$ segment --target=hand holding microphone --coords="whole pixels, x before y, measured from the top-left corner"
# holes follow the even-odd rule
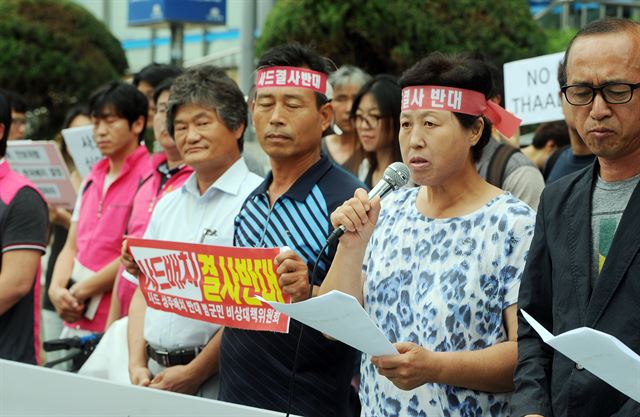
[[[337,228],[329,236],[328,241],[332,242],[338,239],[346,232],[357,232],[361,240],[366,243],[371,235],[375,226],[380,209],[380,200],[391,192],[407,184],[410,177],[409,169],[402,162],[395,162],[385,170],[382,178],[368,194],[364,189],[360,189],[356,190],[354,197],[348,200],[331,215],[331,219],[332,225]]]

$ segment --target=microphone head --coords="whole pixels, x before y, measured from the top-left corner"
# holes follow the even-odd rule
[[[384,173],[383,178],[392,186],[394,190],[404,186],[407,184],[410,178],[410,170],[406,165],[401,162],[394,162],[385,169]]]

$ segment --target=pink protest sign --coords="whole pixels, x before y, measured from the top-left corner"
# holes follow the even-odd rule
[[[8,141],[6,156],[13,170],[27,177],[42,193],[49,204],[69,210],[73,210],[76,198],[76,193],[69,176],[68,170],[57,144],[53,141],[42,141],[21,140],[17,141]]]

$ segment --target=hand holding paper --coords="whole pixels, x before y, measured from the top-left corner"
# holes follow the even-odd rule
[[[433,360],[434,353],[412,342],[400,342],[395,345],[399,351],[399,355],[373,357],[371,361],[377,369],[378,373],[387,378],[397,387],[403,390],[412,390],[435,380],[438,370],[437,361]]]
[[[287,304],[266,301],[258,296],[260,300],[269,304],[278,311],[363,352],[374,356],[397,355],[398,351],[376,326],[363,308],[353,296],[335,290],[325,294],[299,303]]]
[[[598,377],[634,400],[640,402],[640,356],[613,336],[591,328],[582,327],[554,336],[525,311],[521,310],[523,316],[545,342]]]

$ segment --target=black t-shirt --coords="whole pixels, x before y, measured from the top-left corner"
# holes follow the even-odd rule
[[[48,222],[48,212],[46,204],[37,192],[29,187],[22,187],[10,201],[6,202],[0,199],[0,245],[3,254],[15,250],[36,250],[44,253],[46,246],[46,241]],[[35,364],[36,360],[35,345],[37,339],[36,334],[39,330],[35,325],[34,314],[39,313],[39,301],[36,297],[35,287],[40,276],[36,276],[29,292],[0,317],[0,358]],[[3,269],[2,257],[0,257],[0,271]]]
[[[546,180],[546,184],[548,185],[565,176],[583,169],[592,164],[595,158],[595,155],[590,155],[578,156],[574,155],[570,147],[562,151],[562,152],[558,157]]]

